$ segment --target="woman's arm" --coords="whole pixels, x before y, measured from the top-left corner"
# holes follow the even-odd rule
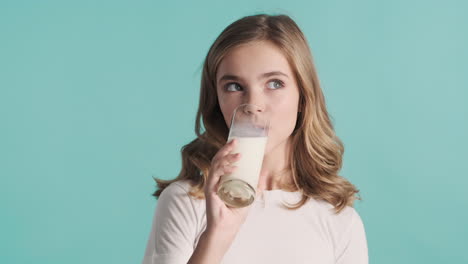
[[[219,150],[212,160],[210,173],[204,190],[205,194],[207,222],[207,228],[200,238],[199,242],[188,263],[191,264],[199,264],[203,263],[216,264],[220,263],[224,255],[227,251],[244,221],[251,206],[240,208],[228,208],[218,196],[216,192],[220,178],[224,174],[232,173],[237,168],[229,165],[229,164],[241,158],[239,154],[229,154],[237,142],[234,140],[229,142]]]
[[[220,263],[224,255],[229,248],[236,234],[231,235],[217,231],[210,231],[206,230],[200,237],[199,241],[195,250],[188,263],[189,264],[216,264]]]
[[[160,195],[153,220],[153,225],[148,242],[143,264],[153,264],[157,263],[168,264],[186,264],[188,259],[190,263],[220,263],[224,255],[229,248],[246,217],[250,206],[242,208],[228,208],[216,193],[218,183],[221,175],[234,172],[235,167],[228,165],[239,159],[239,155],[230,154],[236,141],[232,141],[221,148],[212,160],[211,168],[205,188],[206,220],[207,224],[206,231],[200,236],[197,246],[193,249],[193,244],[197,235],[197,229],[199,217],[195,212],[191,199],[186,190],[175,182],[169,185]]]

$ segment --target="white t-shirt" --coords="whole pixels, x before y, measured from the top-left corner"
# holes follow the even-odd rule
[[[245,220],[231,245],[222,260],[222,264],[259,264],[266,263],[271,264],[278,263],[297,264],[301,263],[316,264],[368,264],[368,251],[365,231],[361,218],[354,208],[348,206],[338,214],[334,213],[332,205],[324,201],[311,199],[298,210],[287,210],[280,206],[282,200],[291,203],[299,201],[301,192],[288,192],[281,190],[269,190],[258,194]],[[195,199],[188,194],[190,187],[189,181],[178,181],[172,183],[163,191],[158,200],[144,258],[142,264],[186,264],[190,258],[197,245],[200,236],[206,227],[206,213],[205,200]]]

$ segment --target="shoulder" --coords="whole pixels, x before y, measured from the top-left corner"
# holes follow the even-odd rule
[[[192,186],[189,180],[179,180],[174,182],[173,182],[166,187],[162,192],[157,202],[158,206],[171,207],[177,207],[180,211],[180,208],[191,208],[196,211],[202,210],[203,208],[204,202],[198,199],[196,199],[188,193],[191,191]]]
[[[331,230],[332,233],[342,233],[354,225],[358,222],[362,222],[360,215],[354,207],[348,206],[344,207],[340,212],[336,212],[336,211],[333,205],[325,201],[321,200],[316,200],[314,199],[312,203],[318,213],[322,219],[326,221]]]
[[[166,187],[161,194],[161,198],[164,194],[165,196],[174,195],[181,195],[188,194],[191,188],[191,185],[189,180],[179,180],[174,182],[173,182]]]
[[[333,205],[328,202],[321,200],[314,200],[315,205],[323,216],[336,225],[345,226],[349,224],[350,222],[354,221],[360,216],[354,207],[348,206],[344,207],[340,212],[336,212],[336,211]]]

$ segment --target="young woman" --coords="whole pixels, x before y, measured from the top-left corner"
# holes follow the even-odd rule
[[[349,263],[355,264],[368,263],[368,252],[365,231],[361,218],[352,206],[355,199],[359,199],[357,189],[338,173],[342,166],[343,144],[334,133],[307,41],[296,23],[288,16],[255,15],[242,18],[228,26],[215,41],[208,52],[203,69],[200,98],[195,127],[197,138],[185,146],[182,151],[182,170],[175,180],[156,180],[159,188],[153,195],[159,198],[143,263],[177,264],[182,263],[292,263]],[[239,154],[229,154],[237,142],[233,141],[226,143],[233,110],[239,105],[246,103],[254,104],[271,114],[269,135],[254,203],[244,208],[228,208],[215,193],[221,176],[237,169],[230,164],[242,158]]]

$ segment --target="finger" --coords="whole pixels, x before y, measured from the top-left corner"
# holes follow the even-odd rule
[[[209,176],[207,180],[206,186],[206,193],[211,193],[216,192],[215,187],[215,185],[219,182],[220,178],[224,173],[225,175],[224,168],[225,166],[229,166],[228,165],[224,165],[219,162],[216,162],[215,164],[211,166]]]
[[[220,149],[218,153],[222,156],[226,156],[228,154],[233,150],[237,143],[237,138],[236,140],[235,138],[231,140],[225,145]]]
[[[239,153],[233,153],[235,154],[230,154],[225,156],[223,160],[223,163],[226,165],[231,164],[229,163],[233,163],[239,160],[241,156],[241,154]]]
[[[219,179],[224,175],[232,174],[238,167],[233,165],[225,165],[220,168],[222,171],[218,179]],[[217,193],[217,191],[221,182],[220,180],[219,180],[215,182],[212,191],[211,189],[211,193]]]
[[[236,166],[231,163],[226,162],[225,164],[219,166],[216,171],[213,172],[212,178],[208,185],[208,194],[217,193],[217,191],[221,182],[221,177],[231,174],[237,169],[237,166]]]
[[[235,139],[234,139],[230,141],[224,146],[223,146],[213,158],[211,163],[210,174],[207,180],[207,186],[206,186],[211,192],[214,188],[214,186],[219,180],[220,176],[222,176],[222,171],[220,175],[218,168],[219,170],[219,166],[225,165],[227,165],[219,162],[223,162],[223,158],[229,154],[236,145],[237,140]]]
[[[223,166],[223,173],[224,171],[223,175],[228,174],[230,174],[234,172],[238,167],[239,166],[231,165],[225,165],[227,166]]]
[[[237,168],[237,166],[231,165],[217,165],[219,166],[215,167],[213,173],[210,173],[211,177],[208,182],[206,188],[207,194],[212,194],[217,192],[217,187],[221,177],[224,175],[233,173]]]
[[[237,139],[234,138],[226,143],[223,147],[221,147],[212,159],[211,164],[212,162],[212,165],[230,153],[236,145],[237,143]]]

